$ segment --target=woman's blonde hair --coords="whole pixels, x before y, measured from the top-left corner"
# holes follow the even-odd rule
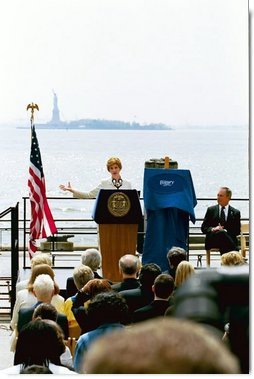
[[[227,253],[226,253],[221,256],[221,265],[226,266],[230,266],[241,265],[245,264],[245,261],[243,256],[237,251],[232,251]]]
[[[58,285],[56,284],[55,279],[55,275],[53,270],[49,265],[45,264],[41,264],[33,267],[30,278],[28,284],[28,291],[31,292],[33,291],[33,286],[34,282],[37,277],[38,276],[42,274],[48,274],[54,282],[54,294],[59,294],[60,290]]]
[[[190,262],[186,261],[181,261],[177,267],[175,277],[175,287],[179,287],[182,283],[186,281],[186,279],[194,273],[195,273],[194,267],[193,266]]]
[[[107,169],[109,172],[110,167],[116,164],[119,168],[121,171],[122,167],[122,164],[119,158],[115,157],[112,157],[108,159],[107,164]]]
[[[42,253],[38,252],[37,254],[36,252],[31,260],[31,268],[32,270],[34,266],[41,264],[49,264],[47,265],[52,266],[52,260],[50,256],[46,253]]]
[[[73,275],[74,282],[78,290],[79,290],[90,280],[94,279],[94,274],[91,268],[85,265],[82,264],[74,268]]]

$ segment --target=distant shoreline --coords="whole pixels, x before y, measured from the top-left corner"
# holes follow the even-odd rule
[[[174,125],[170,126],[164,125],[167,127],[164,129],[149,129],[142,125],[138,128],[118,128],[120,129],[112,128],[108,128],[110,127],[100,129],[83,127],[69,127],[69,122],[64,122],[65,125],[54,127],[51,126],[50,123],[35,123],[35,127],[39,129],[43,129],[48,130],[48,129],[57,130],[55,129],[64,130],[72,130],[70,129],[77,130],[141,130],[139,131],[146,130],[163,130],[167,131],[167,130],[171,131],[176,130],[197,130],[201,129],[205,130],[212,129],[217,129],[215,130],[222,129],[224,130],[229,129],[237,129],[248,130],[250,129],[249,125]],[[30,129],[30,121],[28,120],[26,124],[24,121],[15,123],[5,122],[7,123],[0,123],[0,128],[5,128],[26,129]]]
[[[35,129],[54,130],[126,130],[133,131],[131,130],[144,131],[152,130],[163,131],[168,131],[190,129],[196,130],[205,129],[203,130],[214,129],[236,129],[241,128],[244,130],[249,130],[249,125],[177,125],[173,127],[167,126],[165,124],[165,128],[153,127],[146,125],[141,125],[138,127],[131,127],[99,126],[82,126],[84,125],[78,126],[70,126],[68,122],[64,123],[64,125],[52,125],[48,123],[42,124],[35,124]],[[0,124],[0,127],[13,127],[17,129],[30,129],[30,126],[21,125],[17,126],[13,124]]]
[[[158,123],[159,124],[154,123],[141,125],[142,124],[132,122],[132,123],[121,121],[109,120],[89,119],[80,120],[67,122],[62,122],[53,123],[55,122],[50,122],[43,124],[35,124],[36,129],[45,129],[49,130],[60,129],[67,129],[90,130],[172,130],[171,127],[164,124]],[[21,127],[21,126],[17,128],[27,129],[29,127]]]
[[[174,130],[171,128],[164,129],[154,128],[140,127],[139,129],[137,128],[126,128],[102,127],[70,127],[66,126],[58,127],[46,127],[39,125],[34,124],[36,129],[49,130],[87,130],[85,131],[92,130],[111,130],[134,131],[150,131],[148,130],[155,131],[169,131]],[[30,129],[30,127],[20,126],[21,127],[17,127],[17,129]]]

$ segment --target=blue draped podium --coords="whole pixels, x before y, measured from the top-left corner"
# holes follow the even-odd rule
[[[163,169],[145,168],[144,177],[144,188],[143,186],[144,201],[147,217],[147,224],[142,257],[142,264],[151,263],[155,263],[159,265],[162,271],[168,270],[167,252],[173,246],[183,247],[187,251],[187,246],[189,226],[189,219],[195,224],[195,217],[194,208],[197,203],[195,192],[190,171],[177,169]]]

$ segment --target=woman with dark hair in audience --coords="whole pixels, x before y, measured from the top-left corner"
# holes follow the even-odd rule
[[[53,320],[42,320],[38,319],[30,322],[23,327],[19,334],[17,342],[16,351],[14,357],[14,366],[8,368],[1,371],[2,373],[11,374],[19,374],[22,370],[28,366],[35,365],[44,366],[49,368],[53,374],[70,374],[74,372],[61,365],[60,357],[65,352],[65,347],[62,330]]]
[[[33,320],[38,319],[43,319],[52,320],[56,322],[57,322],[57,319],[58,313],[56,309],[52,304],[44,303],[40,303],[34,310],[32,318]]]
[[[48,367],[37,365],[33,365],[23,368],[20,372],[20,374],[34,374],[32,375],[39,374],[53,374],[53,373]]]
[[[51,320],[57,323],[58,313],[55,307],[51,304],[45,303],[40,303],[35,309],[33,313],[32,320],[39,319],[48,321]],[[72,369],[73,367],[73,361],[72,356],[70,350],[68,346],[65,346],[65,352],[61,355],[60,359],[62,365]],[[59,327],[58,329],[58,334],[59,332]]]

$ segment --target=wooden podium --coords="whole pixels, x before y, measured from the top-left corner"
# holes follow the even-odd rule
[[[138,225],[142,220],[142,213],[138,193],[136,190],[102,190],[98,194],[93,214],[93,218],[99,226],[99,244],[102,257],[102,271],[103,277],[114,282],[121,281],[122,279],[119,272],[119,267],[118,265],[120,257],[126,254],[135,254],[137,243]]]

